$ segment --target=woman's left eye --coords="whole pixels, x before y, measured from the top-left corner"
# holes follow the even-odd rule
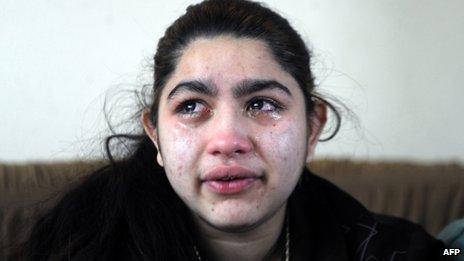
[[[254,113],[272,113],[278,111],[279,111],[284,108],[281,106],[276,102],[270,99],[266,98],[255,98],[250,101],[247,106],[247,111]]]

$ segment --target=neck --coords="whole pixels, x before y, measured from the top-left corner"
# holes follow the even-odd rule
[[[285,203],[276,213],[259,225],[249,230],[237,232],[235,231],[224,231],[209,224],[196,216],[194,219],[200,233],[200,243],[202,251],[208,251],[207,256],[214,260],[222,261],[243,260],[281,260],[285,250],[285,233],[282,233],[285,221],[286,205]]]

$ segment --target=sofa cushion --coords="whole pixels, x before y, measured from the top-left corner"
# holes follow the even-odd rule
[[[311,164],[310,169],[315,173],[331,181],[363,203],[371,211],[405,218],[421,225],[434,236],[447,224],[453,220],[464,217],[464,168],[456,164],[425,165],[412,163],[376,162],[354,162],[346,160],[319,160]],[[0,164],[0,241],[4,245],[9,245],[25,237],[33,221],[57,199],[72,186],[76,185],[92,170],[102,166],[103,162],[88,162],[11,164]],[[0,249],[0,260],[7,260],[8,250]]]

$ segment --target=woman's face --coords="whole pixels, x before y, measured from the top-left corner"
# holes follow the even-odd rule
[[[160,151],[157,157],[158,162],[164,167],[170,183],[176,192],[191,210],[203,220],[217,228],[226,230],[245,229],[265,221],[282,208],[296,185],[305,163],[311,156],[317,139],[318,131],[310,135],[310,126],[305,113],[305,103],[302,92],[293,77],[282,69],[272,56],[264,42],[250,39],[223,36],[212,38],[201,38],[190,43],[181,56],[175,70],[167,82],[162,92],[159,106],[157,131],[145,118],[144,123],[146,131]]]

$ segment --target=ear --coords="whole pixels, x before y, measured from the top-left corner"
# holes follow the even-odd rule
[[[315,102],[314,111],[309,120],[309,127],[310,133],[308,139],[308,144],[306,161],[306,165],[309,166],[309,164],[312,160],[314,155],[315,149],[320,137],[325,125],[327,121],[327,105],[317,99]]]
[[[145,108],[142,113],[141,116],[141,122],[143,126],[144,130],[147,135],[151,140],[155,146],[157,150],[157,154],[156,158],[158,163],[160,166],[164,166],[164,164],[159,146],[159,140],[157,128],[153,125],[151,114],[151,111],[147,108]]]

